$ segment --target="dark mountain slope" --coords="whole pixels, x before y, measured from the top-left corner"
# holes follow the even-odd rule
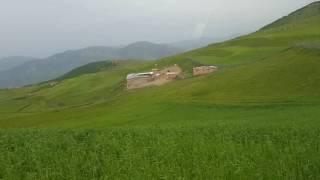
[[[124,66],[128,66],[144,62],[145,61],[129,60],[118,60],[116,61],[105,61],[93,62],[80,67],[74,69],[60,77],[54,80],[55,81],[61,81],[67,79],[74,78],[82,75],[89,74],[97,73],[103,71],[110,70],[116,68],[122,67]]]
[[[150,59],[155,59],[176,54],[182,51],[181,50],[161,44],[155,44],[147,42],[139,42],[127,46],[122,48],[107,47],[101,46],[85,48],[86,49],[74,50],[66,51],[41,60],[36,60],[19,65],[12,69],[0,72],[0,88],[6,88],[17,87],[41,82],[56,78],[72,70],[73,69],[92,62],[102,61],[107,59],[111,60],[114,59],[139,59],[143,60]]]
[[[120,55],[121,53],[122,58],[127,59],[156,59],[169,55],[177,54],[178,50],[177,48],[173,48],[169,46],[164,44],[162,45],[146,42],[136,42],[138,43],[134,43],[122,49],[121,50]],[[136,50],[139,49],[139,51]]]

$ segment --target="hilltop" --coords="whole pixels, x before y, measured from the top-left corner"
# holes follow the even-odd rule
[[[292,13],[287,16],[283,17],[276,21],[262,28],[261,30],[265,30],[279,27],[291,24],[299,23],[301,21],[305,21],[305,19],[311,18],[319,16],[320,10],[320,1],[316,1],[318,2],[314,2]]]

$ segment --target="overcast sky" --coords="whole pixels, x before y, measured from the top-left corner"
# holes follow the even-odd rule
[[[0,57],[6,56],[19,55],[41,57],[49,56],[54,53],[70,49],[75,49],[95,45],[121,45],[137,41],[166,42],[171,42],[202,37],[209,37],[218,38],[230,36],[236,34],[240,34],[252,32],[269,23],[315,0],[0,0]]]

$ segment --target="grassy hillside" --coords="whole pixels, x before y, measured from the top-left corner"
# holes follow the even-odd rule
[[[261,29],[264,30],[280,27],[286,25],[291,25],[301,21],[303,22],[306,19],[314,17],[319,16],[320,10],[320,2],[318,1],[313,3],[312,3],[307,6],[300,9],[294,12],[289,15],[282,18],[278,20],[263,28]]]
[[[24,88],[8,90],[0,90],[0,133],[0,178],[51,178],[55,179],[66,178],[86,179],[95,178],[150,179],[154,178],[165,179],[240,179],[306,179],[320,179],[320,155],[318,137],[320,137],[320,110],[320,14],[318,1],[252,34],[182,54],[150,62],[133,64],[125,63],[111,68],[108,63],[88,65],[72,72],[56,84],[49,82]],[[160,68],[177,63],[184,71],[185,79],[181,79],[163,86],[127,91],[125,87],[125,76],[129,73],[149,70],[156,66]],[[191,71],[193,66],[206,64],[219,66],[219,72],[207,76],[192,77]],[[11,128],[29,128],[16,130]],[[44,129],[28,129],[39,127]]]
[[[82,75],[89,74],[97,73],[103,71],[107,71],[120,66],[128,66],[144,62],[146,61],[128,60],[116,60],[114,61],[105,61],[89,63],[89,64],[76,68],[62,76],[54,80],[60,81],[77,77]]]
[[[60,108],[58,104],[65,103],[61,108],[66,108],[98,101],[102,103],[111,99],[116,101],[115,92],[125,99],[133,94],[134,97],[142,96],[149,99],[149,93],[155,100],[159,99],[165,101],[188,99],[206,101],[210,103],[249,102],[257,102],[274,101],[278,102],[295,101],[317,101],[319,85],[318,77],[320,36],[320,13],[294,21],[289,21],[281,26],[271,26],[255,33],[222,43],[211,45],[207,47],[179,55],[152,62],[136,65],[121,66],[114,69],[106,69],[106,71],[79,76],[77,74],[90,72],[91,64],[71,72],[73,78],[63,81],[52,87],[47,84],[12,90],[1,90],[0,98],[5,106],[0,106],[0,111],[5,112],[11,103],[14,107],[11,112],[19,111],[26,112],[56,110]],[[156,64],[160,67],[168,66],[176,63],[180,65],[185,72],[187,78],[163,87],[151,88],[128,92],[123,89],[126,73],[150,70]],[[201,64],[218,65],[220,69],[218,73],[208,76],[195,78],[191,76],[192,67]],[[303,14],[319,7],[317,2],[293,13]],[[125,108],[127,101],[119,100],[122,104]],[[28,102],[30,106],[23,108]]]

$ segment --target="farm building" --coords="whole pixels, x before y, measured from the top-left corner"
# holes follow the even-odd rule
[[[138,73],[128,74],[126,79],[127,81],[127,90],[141,88],[149,86],[160,86],[176,79],[182,72],[181,68],[179,66],[175,65],[173,66],[167,67],[163,69],[159,70],[160,69],[154,69],[153,68],[151,72]]]
[[[201,66],[199,67],[194,67],[193,70],[193,75],[196,76],[208,74],[212,73],[216,71],[217,71],[218,68],[215,66]]]
[[[127,87],[128,89],[132,89],[138,87],[139,85],[148,83],[154,80],[154,76],[153,78],[154,73],[152,72],[147,72],[143,73],[136,73],[127,75]]]

